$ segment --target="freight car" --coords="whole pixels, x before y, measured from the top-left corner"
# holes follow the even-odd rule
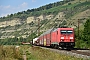
[[[36,41],[35,45],[36,43],[36,45],[45,46],[49,46],[55,48],[60,48],[58,47],[65,48],[73,48],[75,45],[74,33],[74,29],[72,28],[58,28],[56,29],[51,29],[48,31],[40,35]]]
[[[39,45],[38,38],[34,38],[36,39],[33,39],[32,44],[35,45]]]

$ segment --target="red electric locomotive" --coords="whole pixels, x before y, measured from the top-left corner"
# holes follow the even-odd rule
[[[74,33],[74,29],[72,28],[59,28],[55,29],[51,29],[48,31],[44,33],[40,36],[39,35],[38,42],[37,44],[41,46],[50,46],[56,48],[60,47],[65,48],[73,48],[75,45]]]

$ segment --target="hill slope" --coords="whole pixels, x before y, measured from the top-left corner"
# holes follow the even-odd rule
[[[38,23],[40,23],[39,26],[40,26],[39,29],[40,27],[40,32],[44,32],[48,30],[48,29],[60,27],[65,25],[66,26],[70,27],[77,28],[78,24],[77,26],[78,19],[80,22],[80,26],[83,26],[87,18],[90,18],[90,1],[88,0],[81,0],[83,1],[74,0],[76,1],[72,0],[70,1],[63,1],[55,3],[50,4],[45,6],[40,7],[36,9],[33,9],[29,10],[29,9],[26,11],[18,12],[17,14],[13,14],[9,15],[6,17],[1,17],[0,20],[0,37],[1,39],[8,38],[19,37],[17,38],[21,37],[26,38],[33,32],[31,31],[36,32],[38,29]],[[40,21],[40,22],[37,21],[41,20]],[[54,5],[56,6],[53,6]]]

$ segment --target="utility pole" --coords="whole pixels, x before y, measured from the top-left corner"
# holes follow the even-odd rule
[[[32,42],[31,42],[33,46],[33,37],[34,39],[33,35],[32,37],[33,31],[32,29],[31,32]]]
[[[40,34],[40,19],[38,17],[38,37]]]
[[[78,38],[79,36],[79,18],[78,20]]]
[[[78,19],[78,41],[79,39],[79,20],[81,19]]]

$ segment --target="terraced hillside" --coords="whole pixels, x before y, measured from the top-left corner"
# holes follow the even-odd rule
[[[81,28],[83,29],[83,26],[87,18],[90,18],[90,1],[88,0],[72,0],[68,2],[67,1],[65,2],[66,1],[56,2],[61,4],[55,5],[57,6],[46,8],[48,9],[39,10],[39,8],[41,8],[42,7],[37,8],[37,10],[32,11],[32,10],[23,11],[13,15],[12,14],[6,17],[1,17],[0,20],[0,37],[1,39],[10,38],[18,37],[18,38],[22,37],[24,38],[28,38],[31,33],[32,35],[32,31],[35,32],[37,32],[39,26],[40,30],[40,32],[44,32],[48,30],[48,29],[55,28],[63,26],[74,27],[72,28],[77,28],[78,24],[77,21],[78,23],[78,19],[79,20]],[[39,25],[38,27],[38,23],[40,23]],[[56,3],[51,3],[54,4]],[[47,4],[46,6],[48,6]],[[21,13],[23,12],[23,14]],[[50,7],[50,4],[49,5]],[[41,22],[38,22],[39,21]],[[36,34],[37,36],[37,33]]]

